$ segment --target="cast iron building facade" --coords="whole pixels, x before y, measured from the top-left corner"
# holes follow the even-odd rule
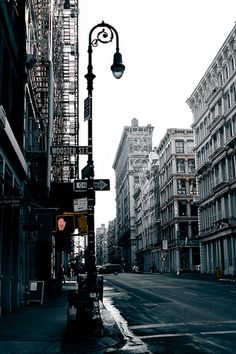
[[[115,171],[116,183],[116,224],[118,248],[120,257],[124,266],[125,270],[130,270],[136,263],[137,242],[136,238],[135,225],[134,187],[139,181],[139,175],[142,169],[147,166],[149,154],[152,150],[152,141],[153,127],[149,124],[146,126],[139,126],[137,118],[133,118],[131,126],[124,127],[124,128],[118,148],[113,165]]]
[[[217,267],[225,274],[235,274],[236,270],[236,27],[235,25],[214,59],[187,102],[192,111],[194,122],[192,126],[195,134],[195,152],[198,192],[197,196],[199,209],[199,237],[201,253],[201,266],[202,272],[213,273]]]
[[[152,269],[161,269],[161,241],[160,218],[159,186],[159,169],[158,156],[156,152],[152,151],[149,155],[149,159],[147,167],[142,170],[139,175],[139,183],[135,185],[135,191],[134,195],[135,205],[135,226],[137,242],[137,247],[136,264],[139,268],[139,270],[149,271]]]
[[[156,150],[159,157],[159,172],[160,194],[160,204],[161,220],[162,240],[166,242],[167,257],[165,259],[165,271],[178,272],[181,270],[193,270],[195,266],[199,264],[199,250],[197,237],[198,233],[197,220],[197,208],[193,201],[194,196],[196,193],[195,170],[195,165],[193,149],[194,144],[193,133],[192,129],[168,129]]]

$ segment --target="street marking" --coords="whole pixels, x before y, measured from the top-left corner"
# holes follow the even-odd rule
[[[193,334],[187,333],[170,333],[166,334],[160,334],[154,335],[140,336],[139,338],[143,340],[144,339],[160,338],[171,337],[177,337],[186,336],[190,336]]]
[[[147,339],[160,338],[175,337],[188,336],[205,335],[219,335],[232,334],[236,334],[236,330],[232,330],[230,331],[219,331],[205,332],[187,333],[176,333],[160,334],[154,335],[140,336],[139,338],[142,340]]]
[[[221,334],[219,335],[224,334],[235,334],[236,332],[236,330],[227,330],[229,331],[225,330],[227,331],[219,331],[205,332],[201,332],[198,334],[205,335],[216,335]]]
[[[162,323],[148,324],[129,326],[129,328],[133,330],[138,329],[156,328],[169,327],[173,327],[193,325],[195,326],[198,325],[205,325],[214,324],[218,325],[225,324],[236,324],[236,320],[229,320],[225,321],[197,321],[185,322],[167,323]]]
[[[196,296],[198,295],[195,293],[187,292],[183,292],[186,294]]]

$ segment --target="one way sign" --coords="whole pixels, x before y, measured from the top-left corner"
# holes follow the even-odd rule
[[[110,180],[108,179],[105,179],[101,180],[94,180],[93,184],[94,188],[94,190],[100,191],[105,190],[110,190]]]
[[[93,182],[93,187],[95,191],[103,191],[110,190],[110,180],[108,179],[103,179],[97,180],[99,179],[94,179]],[[86,191],[87,189],[87,180],[82,179],[80,180],[75,180],[74,183],[74,190],[75,192],[79,192]]]

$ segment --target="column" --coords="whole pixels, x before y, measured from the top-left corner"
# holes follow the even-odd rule
[[[199,248],[200,250],[200,259],[201,269],[201,273],[205,273],[207,268],[206,267],[206,249],[205,244],[204,244],[200,242]]]
[[[214,260],[213,256],[214,257],[213,247],[213,243],[211,240],[209,247],[210,245],[210,272],[213,273],[214,271]]]
[[[233,176],[231,177],[236,178],[236,154],[234,154],[233,157],[233,162],[232,171],[233,169],[232,174]]]
[[[220,241],[217,241],[218,251],[218,257],[219,255],[218,264],[219,268],[223,269],[222,268],[222,260],[221,253],[222,255],[221,250],[221,245]]]
[[[206,258],[205,256],[206,260],[206,269],[205,269],[208,274],[210,269],[209,264],[210,264],[209,257],[209,245],[207,242],[205,247],[206,253]]]
[[[176,248],[175,253],[175,267],[177,274],[179,274],[180,266],[180,261],[179,252],[179,248]]]
[[[193,249],[191,246],[189,249],[189,266],[190,270],[193,270]]]
[[[226,179],[227,183],[228,182],[230,177],[228,176],[230,175],[229,172],[229,160],[227,156],[225,159],[225,163],[226,177],[225,175]]]
[[[231,195],[232,194],[228,193],[228,217],[229,219],[232,218],[232,214],[231,201]]]
[[[223,128],[223,137],[224,145],[226,143],[227,139],[226,126],[224,123]]]
[[[218,180],[219,183],[223,181],[223,176],[222,165],[223,164],[219,163],[219,182]]]
[[[225,200],[224,196],[222,196],[221,201],[221,218],[226,218],[227,217],[225,209]]]
[[[226,239],[223,240],[223,244],[224,260],[224,274],[229,274],[229,262],[228,247],[227,242],[229,241]]]
[[[232,235],[231,239],[231,243],[232,255],[232,263],[233,267],[232,272],[235,273],[236,269],[236,240]]]

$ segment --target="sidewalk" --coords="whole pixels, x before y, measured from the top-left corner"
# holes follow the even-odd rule
[[[63,291],[61,298],[46,298],[42,305],[33,303],[27,305],[19,308],[15,312],[4,314],[0,318],[0,354],[64,354],[87,353],[91,354],[111,352],[120,343],[121,339],[120,333],[114,321],[111,317],[108,311],[104,308],[101,309],[101,313],[103,325],[103,334],[98,335],[94,335],[83,333],[83,336],[76,332],[76,330],[68,331],[67,324],[67,291]]]
[[[202,273],[198,272],[183,272],[182,274],[170,273],[164,273],[165,276],[178,278],[189,279],[205,281],[217,282],[228,283],[236,283],[236,276],[229,276],[231,275],[226,276],[222,276],[219,278],[215,277],[217,276],[213,274]]]

